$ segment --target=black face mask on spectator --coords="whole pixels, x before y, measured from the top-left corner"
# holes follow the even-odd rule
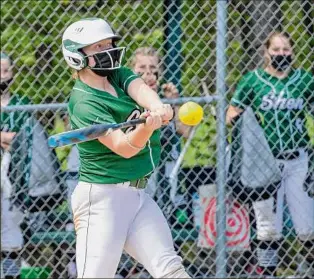
[[[4,81],[0,83],[0,87],[1,95],[4,93],[9,86],[13,80],[13,78],[10,79],[5,81]]]
[[[112,73],[115,69],[120,67],[120,58],[123,52],[123,48],[113,48],[102,52],[94,54],[93,57],[95,59],[96,63],[94,67],[90,69],[95,73],[100,76],[105,77]]]
[[[281,72],[286,70],[291,64],[292,60],[292,56],[290,55],[272,55],[271,58],[271,64],[277,71],[281,71]]]

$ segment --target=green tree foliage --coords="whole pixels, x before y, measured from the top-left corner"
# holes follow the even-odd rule
[[[61,40],[62,34],[68,24],[85,17],[102,17],[112,23],[113,27],[123,38],[120,44],[127,46],[126,58],[125,62],[128,63],[133,52],[137,47],[149,45],[159,49],[162,57],[164,40],[163,32],[164,28],[163,15],[164,9],[162,0],[150,0],[134,1],[118,0],[98,1],[94,0],[83,1],[61,0],[47,1],[27,0],[23,1],[3,0],[1,6],[1,50],[6,52],[13,58],[15,63],[16,81],[13,88],[20,94],[29,96],[34,103],[45,103],[47,97],[55,101],[62,102],[67,100],[73,83],[71,73],[63,59],[61,49]],[[202,96],[201,83],[202,78],[206,81],[210,94],[215,94],[216,72],[216,0],[183,0],[180,9],[182,13],[182,34],[181,38],[183,63],[182,68],[182,96]],[[246,4],[247,0],[228,2],[236,4],[228,5],[228,46],[226,52],[228,58],[226,84],[228,89],[227,94],[231,95],[237,82],[245,71],[245,62],[248,58],[243,47],[241,35],[242,23],[250,20],[247,13],[237,9],[239,1]],[[293,38],[296,42],[297,64],[302,65],[305,69],[310,70],[312,60],[309,56],[311,52],[310,37],[301,21],[303,14],[300,1],[294,1],[282,0],[283,29],[291,33]],[[197,164],[206,165],[215,163],[215,128],[216,124],[214,118],[207,111],[206,116],[193,141],[186,157],[186,165],[192,165]]]

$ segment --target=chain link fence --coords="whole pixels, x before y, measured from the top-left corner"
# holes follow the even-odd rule
[[[261,276],[259,257],[268,263],[273,263],[273,254],[268,254],[277,237],[261,239],[270,247],[261,247],[257,206],[262,213],[273,207],[262,200],[275,195],[278,185],[261,189],[254,198],[244,185],[237,164],[242,155],[241,146],[246,146],[252,155],[244,162],[248,164],[247,170],[255,169],[251,176],[251,182],[258,177],[275,176],[268,162],[257,130],[252,130],[252,122],[243,118],[242,122],[232,127],[227,126],[227,135],[217,133],[217,122],[222,123],[221,113],[216,113],[216,99],[226,99],[229,104],[238,83],[245,73],[263,65],[263,44],[270,33],[277,30],[289,32],[293,40],[295,66],[313,72],[313,3],[309,0],[298,1],[278,0],[267,1],[243,0],[216,1],[212,0],[184,0],[76,1],[66,0],[44,1],[27,0],[23,1],[3,0],[1,4],[1,51],[10,57],[14,75],[14,81],[10,86],[11,98],[8,104],[1,90],[1,132],[16,131],[9,153],[5,151],[1,140],[1,223],[2,271],[8,274],[21,273],[21,278],[75,278],[75,233],[70,210],[69,197],[77,182],[79,165],[77,149],[72,146],[50,150],[46,144],[47,136],[68,130],[68,120],[65,108],[73,82],[70,72],[62,56],[61,47],[62,33],[70,23],[85,17],[104,17],[123,38],[118,44],[127,48],[124,64],[132,67],[133,52],[140,47],[152,47],[157,50],[161,59],[159,66],[162,70],[158,85],[173,82],[180,92],[180,97],[201,97],[195,100],[203,105],[205,114],[201,124],[184,132],[176,127],[175,120],[163,133],[162,139],[163,149],[161,163],[150,179],[147,191],[152,195],[163,211],[171,227],[176,247],[189,274],[194,278],[214,277],[219,269],[227,277],[252,277]],[[299,215],[300,222],[294,218],[304,204],[305,192],[292,198],[286,193],[285,201],[276,200],[283,210],[283,236],[275,245],[279,245],[277,277],[298,276],[313,276],[313,237],[310,230],[301,239],[296,236],[303,227],[313,229],[313,214],[306,216]],[[116,274],[126,278],[150,277],[142,266],[124,253]],[[282,167],[283,180],[306,171],[304,162],[291,164],[297,158],[282,158],[289,163],[289,172]],[[310,150],[314,143],[314,117],[308,113],[306,125],[309,135],[306,139],[309,148],[307,162],[314,162]],[[219,31],[227,47],[219,52],[217,38]],[[226,152],[217,158],[217,146],[222,142],[226,143]],[[216,199],[217,193],[216,185],[223,185],[224,200]],[[217,7],[220,3],[226,14],[226,20],[217,16]],[[217,165],[220,161],[227,172],[218,175]],[[15,259],[22,260],[22,270],[16,270]],[[310,208],[314,209],[313,200],[306,200]],[[223,91],[219,86],[218,76],[224,83]],[[292,128],[283,123],[278,123],[285,130]],[[219,223],[225,233],[223,238],[219,232]],[[167,102],[172,102],[164,98],[163,91],[159,89],[160,96]],[[217,242],[224,247],[222,251],[216,248]],[[286,106],[295,105],[285,98]],[[244,136],[244,129],[254,140]],[[233,167],[230,175],[228,167],[230,161]],[[314,94],[305,84],[311,98]],[[295,187],[299,187],[300,181],[294,181]],[[219,26],[226,26],[226,34]],[[216,61],[226,61],[223,66]],[[19,226],[22,232],[22,239],[19,233]],[[218,60],[220,55],[226,60]],[[13,106],[20,106],[15,111]],[[294,203],[288,206],[293,198]],[[274,220],[263,220],[270,223]]]

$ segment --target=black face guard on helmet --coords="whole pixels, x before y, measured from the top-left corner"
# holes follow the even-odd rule
[[[121,67],[122,61],[124,55],[125,49],[125,47],[116,47],[114,44],[112,48],[90,55],[86,56],[86,58],[91,57],[93,57],[96,63],[94,67],[89,67],[92,71],[98,75],[103,77],[107,76],[113,71]],[[81,51],[84,53],[82,50]]]

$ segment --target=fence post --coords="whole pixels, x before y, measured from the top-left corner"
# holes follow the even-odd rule
[[[217,190],[217,197],[216,226],[217,230],[216,253],[216,278],[226,278],[226,238],[225,234],[226,230],[226,218],[225,195],[226,168],[225,163],[225,157],[226,143],[225,139],[226,135],[225,126],[225,119],[226,99],[225,95],[226,91],[225,79],[226,71],[226,35],[227,37],[226,28],[226,23],[227,19],[226,15],[227,5],[227,0],[217,1],[217,33],[216,56],[217,77],[216,80],[216,89],[219,96],[217,112],[217,138],[219,139],[217,142],[217,176],[216,180]]]
[[[181,47],[181,39],[182,35],[181,24],[182,17],[181,8],[181,0],[164,0],[164,36],[165,44],[164,42],[165,58],[165,78],[167,82],[172,81],[176,86],[180,92],[182,92],[181,79],[182,56],[181,55],[182,52]]]

